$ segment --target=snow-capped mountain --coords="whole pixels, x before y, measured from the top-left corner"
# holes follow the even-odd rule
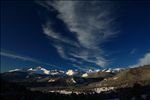
[[[96,77],[102,76],[105,75],[103,76],[108,75],[108,76],[111,75],[112,73],[116,73],[122,70],[125,70],[122,68],[118,68],[110,69],[112,68],[107,68],[105,69],[101,69],[91,70],[91,69],[86,71],[86,72],[81,75],[83,78],[90,77],[92,76],[93,78],[93,76]]]
[[[26,69],[16,69],[8,71],[10,72],[27,72],[31,74],[36,74],[49,75],[58,75],[66,73],[65,72],[61,70],[49,70],[40,66],[38,66],[38,67]]]
[[[82,74],[82,77],[88,77],[88,75],[89,74],[86,73]]]
[[[112,69],[108,68],[110,69],[104,69],[101,71],[106,72],[112,72],[114,70]]]
[[[46,69],[39,66],[40,67],[32,68],[28,69],[27,71],[37,74],[44,74],[49,75],[50,73],[50,71]]]
[[[9,72],[21,71],[21,69],[12,69],[14,70],[9,70]]]
[[[27,72],[31,74],[37,74],[48,75],[57,76],[55,75],[60,75],[67,76],[65,75],[70,76],[76,76],[87,77],[95,74],[96,75],[98,73],[115,73],[121,71],[119,70],[123,70],[123,68],[118,68],[110,69],[112,68],[106,69],[100,69],[92,70],[90,69],[86,71],[74,70],[68,69],[70,70],[65,71],[59,70],[49,70],[43,67],[39,66],[37,67],[26,69],[16,69],[8,71],[10,72],[17,72],[18,71],[23,72]]]
[[[72,70],[68,70],[66,73],[68,76],[72,76],[78,73]]]
[[[61,75],[65,73],[65,71],[59,70],[50,70],[50,75]]]

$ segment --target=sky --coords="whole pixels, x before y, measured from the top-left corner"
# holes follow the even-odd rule
[[[150,64],[150,1],[145,1],[141,0],[135,1],[116,1],[99,1],[95,0],[91,1],[89,0],[85,1],[81,0],[72,1],[74,0],[62,1],[63,0],[40,1],[36,0],[32,1],[27,1],[1,0],[1,53],[0,51],[1,59],[1,70],[2,72],[17,68],[28,68],[33,67],[40,66],[44,67],[48,69],[58,69],[62,70],[73,69],[78,69],[82,70],[93,69],[114,68],[121,67],[134,67],[142,65]]]

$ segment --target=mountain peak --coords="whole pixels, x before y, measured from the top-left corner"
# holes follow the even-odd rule
[[[9,70],[9,72],[21,71],[21,69],[12,69],[14,70]]]
[[[48,74],[46,75],[50,74],[50,71],[40,66],[39,66],[35,68],[29,68],[28,71],[32,71],[33,73],[42,74]]]
[[[72,70],[68,70],[66,73],[67,75],[72,76],[76,73]]]

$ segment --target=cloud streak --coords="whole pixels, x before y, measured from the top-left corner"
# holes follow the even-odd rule
[[[60,67],[55,66],[55,65],[43,62],[40,61],[34,58],[29,57],[25,56],[23,56],[11,53],[7,52],[2,52],[4,51],[0,52],[0,55],[6,57],[14,59],[18,59],[19,60],[33,62],[34,63],[47,65],[53,67],[60,69]]]
[[[63,32],[57,32],[53,29],[51,20],[47,20],[44,25],[43,29],[44,33],[45,34],[53,40],[53,44],[52,44],[56,49],[62,58],[72,61],[77,63],[82,61],[82,63],[86,62],[95,64],[102,67],[106,66],[108,64],[108,60],[105,57],[105,52],[103,51],[102,44],[108,41],[112,38],[116,36],[117,32],[114,26],[114,23],[115,19],[111,13],[112,12],[111,7],[112,2],[96,1],[61,1],[57,0],[59,1],[47,1],[37,2],[48,11],[53,11],[49,9],[54,9],[58,13],[56,16],[57,19],[62,21],[63,24],[65,24],[70,34],[74,36],[74,40],[68,36],[62,36]]]
[[[8,53],[4,52],[1,52],[0,55],[3,56],[15,59],[23,60],[24,61],[29,61],[37,63],[40,63],[38,61],[32,58],[28,57],[26,57],[18,55],[13,54],[6,52]]]

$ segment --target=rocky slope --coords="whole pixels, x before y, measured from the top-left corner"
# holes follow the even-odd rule
[[[114,76],[110,78],[108,78],[104,80],[99,84],[102,86],[106,86],[121,87],[131,87],[135,85],[133,84],[139,84],[144,86],[146,85],[150,85],[150,65],[144,65],[146,66],[142,66],[135,68],[129,68],[120,72]]]

